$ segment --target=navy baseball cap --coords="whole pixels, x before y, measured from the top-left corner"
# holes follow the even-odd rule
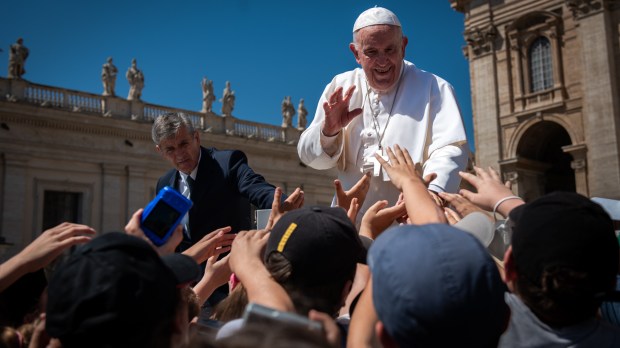
[[[390,336],[402,347],[443,347],[456,346],[495,347],[506,326],[509,316],[509,309],[504,301],[505,285],[501,279],[496,265],[483,245],[473,235],[446,224],[430,224],[426,225],[404,225],[390,228],[377,238],[369,250],[368,261],[372,276],[373,302],[378,316]]]

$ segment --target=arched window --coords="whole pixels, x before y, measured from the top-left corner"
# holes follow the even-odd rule
[[[553,87],[553,72],[551,52],[551,45],[549,41],[546,37],[539,37],[531,44],[529,52],[530,73],[531,81],[531,92],[536,92],[545,90]]]

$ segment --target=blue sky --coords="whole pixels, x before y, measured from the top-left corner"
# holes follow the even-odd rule
[[[303,97],[309,113],[308,122],[312,120],[320,94],[334,75],[358,67],[348,48],[354,21],[361,12],[376,5],[388,8],[397,14],[409,39],[406,58],[421,68],[439,75],[453,84],[461,107],[471,146],[473,135],[468,62],[463,55],[463,15],[451,9],[449,0],[415,1],[346,0],[280,1],[223,0],[181,1],[133,1],[19,0],[2,4],[4,14],[0,26],[0,76],[7,77],[8,47],[20,36],[30,51],[24,78],[32,82],[100,94],[103,89],[100,77],[101,67],[108,56],[112,56],[119,71],[116,87],[117,96],[126,97],[129,87],[124,75],[134,57],[146,77],[142,98],[147,103],[200,111],[202,94],[200,83],[203,76],[213,80],[216,97],[220,98],[226,81],[230,81],[237,98],[233,115],[242,119],[277,125],[281,124],[281,101],[290,94],[295,107]],[[212,108],[219,114],[221,105],[217,100]]]

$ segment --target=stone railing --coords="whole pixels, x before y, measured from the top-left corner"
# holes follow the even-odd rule
[[[188,114],[196,127],[206,132],[241,137],[263,141],[284,143],[293,145],[298,142],[301,131],[291,127],[287,128],[238,119],[232,116],[221,116],[211,112],[207,113],[180,109],[145,103],[139,100],[128,100],[118,97],[105,96],[84,92],[32,83],[24,80],[0,78],[0,101],[26,103],[41,106],[69,110],[69,111],[95,114],[105,117],[127,119],[138,122],[152,122],[160,114],[171,112],[182,112]]]

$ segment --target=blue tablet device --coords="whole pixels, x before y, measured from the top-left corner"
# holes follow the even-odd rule
[[[177,191],[166,185],[158,194],[145,208],[142,214],[141,227],[148,238],[157,246],[161,246],[168,240],[179,223],[192,206],[192,202]]]

